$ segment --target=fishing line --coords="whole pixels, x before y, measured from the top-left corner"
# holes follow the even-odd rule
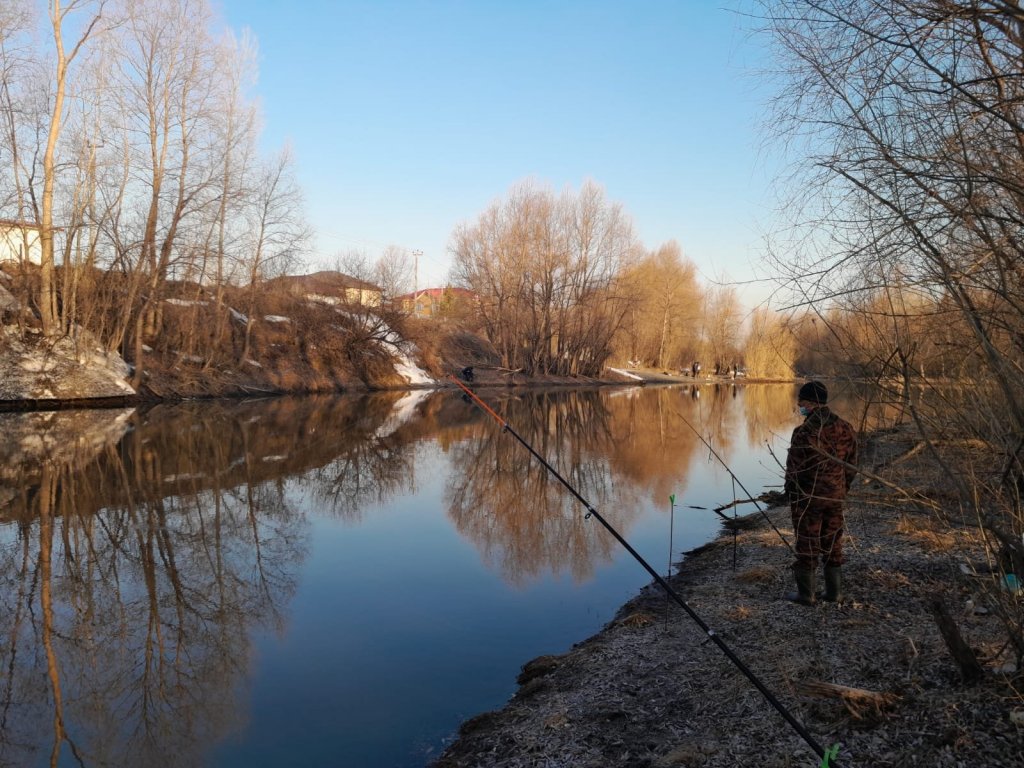
[[[595,518],[652,577],[718,647],[729,660],[739,669],[814,752],[820,758],[833,768],[839,768],[835,762],[828,763],[829,755],[825,750],[804,727],[716,633],[667,582],[585,498],[541,455],[499,415],[468,387],[455,376],[450,376],[451,380],[486,413],[496,420],[504,432],[508,432],[558,480],[572,496],[578,500],[587,510],[585,519]]]
[[[694,432],[731,477],[734,483],[738,485],[752,502],[774,531],[795,557],[796,554],[793,547],[768,515],[766,510],[761,507],[758,501],[743,484],[720,455],[696,428],[678,410],[672,409],[676,416]]]

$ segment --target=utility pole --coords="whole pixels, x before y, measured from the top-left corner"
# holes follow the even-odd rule
[[[412,251],[414,258],[414,284],[413,315],[418,317],[418,263],[419,257],[424,253],[420,250],[416,249]]]

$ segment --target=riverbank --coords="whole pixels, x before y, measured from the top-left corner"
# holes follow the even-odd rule
[[[987,576],[976,575],[986,561],[981,533],[973,526],[940,524],[932,513],[907,505],[889,484],[858,478],[847,514],[846,602],[806,608],[780,599],[791,586],[790,553],[782,539],[793,540],[787,508],[748,518],[752,528],[719,539],[685,557],[671,585],[826,749],[838,743],[841,766],[1005,766],[1018,764],[1024,748],[1024,679],[1008,646],[1002,620],[986,597]],[[688,766],[816,766],[822,763],[797,733],[679,607],[669,605],[659,589],[648,586],[600,632],[560,656],[539,658],[524,665],[519,690],[504,708],[467,720],[434,768],[523,768],[530,766],[589,768]],[[942,481],[912,449],[915,441],[908,432],[887,432],[871,437],[862,464],[895,485],[939,492]],[[985,669],[981,681],[965,684],[939,630],[931,606],[940,597]]]
[[[387,348],[370,345],[376,359],[364,359],[357,370],[348,362],[314,360],[306,349],[286,349],[283,341],[272,343],[273,361],[248,359],[240,366],[229,362],[209,367],[203,360],[171,355],[149,354],[138,391],[127,383],[133,371],[117,354],[103,350],[91,335],[79,329],[77,338],[63,337],[52,343],[31,329],[23,335],[13,326],[0,326],[4,342],[0,358],[0,412],[119,407],[164,401],[342,393],[453,387],[451,376],[470,381],[474,387],[572,387],[601,385],[698,384],[723,383],[724,377],[690,379],[653,370],[604,369],[600,377],[581,376],[531,375],[499,366],[482,341],[468,342],[465,332],[427,341],[422,334],[418,344],[397,341]],[[408,355],[416,350],[416,360]]]

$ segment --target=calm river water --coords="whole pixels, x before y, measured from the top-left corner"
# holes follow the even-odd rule
[[[536,655],[562,652],[601,628],[650,578],[514,440],[458,394],[447,391],[164,405],[147,410],[0,414],[0,765],[424,767],[467,717],[501,706],[514,691],[519,666]],[[705,542],[720,530],[712,508],[745,496],[694,433],[699,430],[753,494],[781,484],[779,467],[795,417],[792,385],[719,386],[539,391],[482,390],[482,395],[659,570],[668,570],[672,516],[672,556]]]

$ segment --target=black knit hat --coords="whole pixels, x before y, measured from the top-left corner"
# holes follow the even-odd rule
[[[800,389],[798,395],[798,400],[802,400],[822,404],[827,403],[828,397],[827,387],[819,381],[812,381],[803,385]]]

